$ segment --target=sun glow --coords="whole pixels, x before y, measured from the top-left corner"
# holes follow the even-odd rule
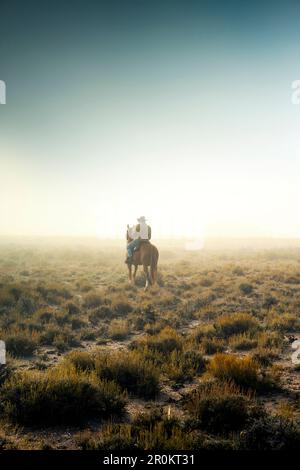
[[[0,175],[1,189],[1,233],[9,235],[56,235],[95,236],[103,238],[124,238],[127,224],[134,225],[138,216],[145,215],[153,229],[153,238],[182,238],[190,240],[188,247],[199,246],[206,237],[277,237],[296,237],[300,235],[300,226],[295,221],[298,186],[284,176],[284,168],[279,173],[279,168],[261,168],[258,175],[255,168],[245,170],[227,161],[226,166],[220,164],[217,171],[207,164],[202,164],[201,160],[179,165],[174,162],[172,171],[162,166],[158,173],[156,168],[147,169],[145,177],[143,165],[136,170],[132,178],[129,173],[112,169],[102,170],[101,164],[86,169],[83,173],[76,174],[71,167],[64,174],[48,173],[44,176],[35,169],[26,167],[12,157],[2,162]]]

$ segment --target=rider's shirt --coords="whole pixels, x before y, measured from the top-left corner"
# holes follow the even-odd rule
[[[139,238],[142,240],[147,240],[151,239],[151,227],[149,226],[145,223],[141,223],[136,226],[136,231],[138,235],[138,239]]]

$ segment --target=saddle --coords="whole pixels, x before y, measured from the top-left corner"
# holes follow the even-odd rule
[[[150,240],[140,240],[139,246],[134,249],[134,252],[138,251],[140,248],[142,244],[150,244]]]

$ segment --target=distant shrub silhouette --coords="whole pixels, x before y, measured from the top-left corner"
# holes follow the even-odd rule
[[[80,310],[78,306],[71,302],[70,302],[66,304],[66,308],[68,312],[70,315],[74,315],[80,313]]]
[[[242,276],[244,275],[244,271],[241,267],[237,266],[234,268],[233,268],[232,272],[233,274],[238,276]]]
[[[268,295],[267,297],[266,295],[263,305],[263,307],[269,309],[274,306],[278,304],[278,301],[276,297]]]
[[[63,326],[69,323],[70,321],[70,317],[68,313],[64,312],[56,312],[54,315],[54,319],[58,326]]]
[[[89,308],[95,308],[100,306],[105,303],[103,296],[95,293],[90,293],[86,295],[84,301],[84,307]]]
[[[253,286],[251,284],[247,283],[244,283],[240,284],[239,288],[242,293],[246,295],[250,295],[253,291]]]
[[[18,308],[21,314],[29,315],[33,313],[35,311],[36,307],[36,303],[34,299],[28,296],[23,295],[19,298],[18,303]]]
[[[38,313],[38,318],[41,322],[41,323],[45,324],[49,323],[54,316],[55,315],[51,312],[46,311],[42,311]]]
[[[16,300],[12,293],[7,288],[5,289],[1,289],[0,292],[0,307],[3,308],[11,308],[15,305],[16,301]]]

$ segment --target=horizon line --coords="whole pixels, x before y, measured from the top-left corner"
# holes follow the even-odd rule
[[[227,236],[225,235],[223,236],[188,237],[187,236],[179,237],[167,237],[163,236],[159,237],[152,237],[152,240],[182,241],[197,240],[263,240],[271,240],[300,241],[300,236],[254,236]],[[51,235],[53,234],[45,235],[40,235],[36,234],[32,235],[26,235],[18,234],[10,235],[0,234],[0,239],[12,239],[19,238],[30,239],[43,239],[47,238],[56,239],[62,238],[81,239],[90,239],[108,241],[106,240],[115,241],[126,241],[126,237],[114,237],[91,235],[75,235],[69,234]]]

